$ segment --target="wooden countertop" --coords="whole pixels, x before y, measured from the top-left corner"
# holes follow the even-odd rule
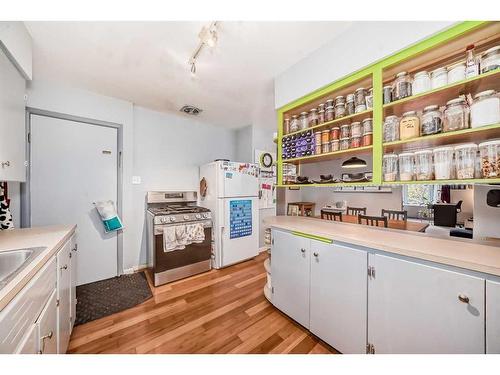
[[[370,248],[390,253],[402,255],[488,274],[500,276],[500,247],[492,244],[481,243],[463,239],[448,239],[434,237],[421,233],[365,226],[340,222],[336,222],[313,218],[290,216],[277,216],[264,219],[264,224],[271,227],[291,231],[295,231]]]
[[[46,247],[46,249],[39,254],[13,279],[0,290],[0,311],[5,307],[60,248],[64,243],[68,241],[76,229],[76,225],[60,225],[58,226],[38,227],[32,228],[8,230],[0,231],[0,252],[31,247]]]

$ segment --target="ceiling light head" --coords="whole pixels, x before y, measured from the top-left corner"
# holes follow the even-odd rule
[[[213,22],[208,26],[204,26],[200,32],[199,35],[200,42],[212,48],[216,45],[218,38],[216,25],[217,27],[217,22]]]
[[[363,160],[356,157],[351,157],[351,158],[347,160],[342,163],[342,168],[346,168],[348,169],[353,168],[351,169],[358,168],[362,168],[367,166],[367,165],[366,161]]]
[[[192,105],[184,105],[184,106],[180,108],[180,111],[186,114],[192,115],[196,116],[200,114],[203,110]]]

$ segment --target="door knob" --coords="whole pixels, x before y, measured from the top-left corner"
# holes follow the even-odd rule
[[[305,253],[306,250],[303,248],[301,248],[301,252],[304,253]]]
[[[458,297],[459,300],[464,303],[468,304],[469,302],[469,297],[466,296],[462,294],[459,294]]]
[[[318,257],[319,254],[316,252],[315,252],[312,254],[316,257]]]

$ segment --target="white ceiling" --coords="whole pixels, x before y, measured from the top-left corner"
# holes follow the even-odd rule
[[[25,22],[34,40],[34,79],[56,81],[133,102],[138,105],[161,111],[178,111],[183,104],[196,105],[204,110],[198,119],[215,125],[236,128],[266,120],[274,127],[273,118],[267,120],[263,113],[267,113],[274,108],[273,78],[340,33],[348,26],[349,22],[220,22],[219,27],[219,42],[214,50],[203,50],[198,60],[196,76],[192,78],[187,61],[198,44],[198,34],[202,26],[209,22]]]

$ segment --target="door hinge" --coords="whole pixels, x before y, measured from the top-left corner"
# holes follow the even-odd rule
[[[27,142],[30,143],[31,143],[31,134],[29,131],[27,134]]]
[[[69,256],[69,258],[72,258],[72,253],[70,251]]]
[[[371,278],[375,278],[375,267],[373,266],[368,266],[367,270],[368,274],[369,277]]]
[[[375,349],[373,344],[368,343],[366,346],[366,354],[375,354]]]
[[[274,287],[271,287],[271,293],[274,294]]]
[[[57,308],[60,304],[60,300],[58,298],[56,301],[56,306]]]
[[[274,239],[271,240],[272,245],[274,245]]]

